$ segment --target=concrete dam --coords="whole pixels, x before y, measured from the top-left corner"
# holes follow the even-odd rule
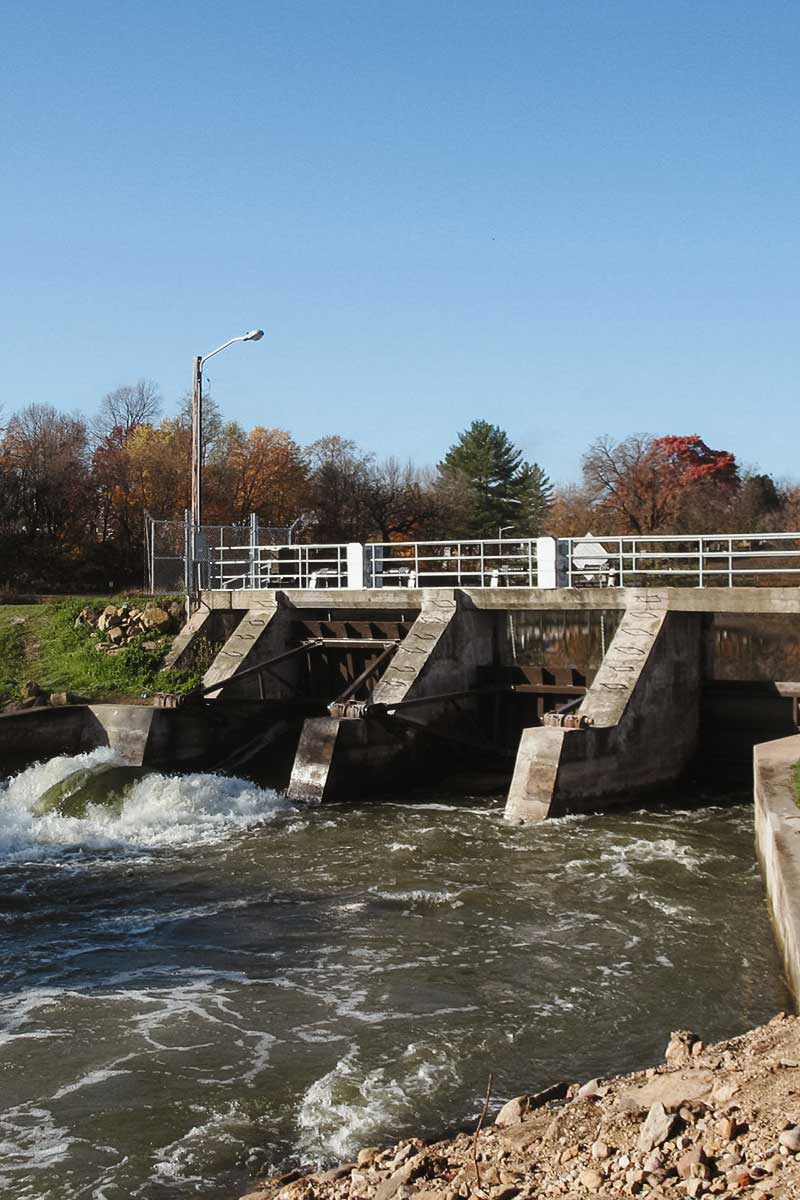
[[[74,705],[60,711],[16,713],[0,718],[0,752],[22,759],[111,746],[118,758],[134,766],[256,773],[291,798],[314,804],[371,797],[468,773],[471,781],[485,775],[494,792],[505,790],[507,817],[525,822],[609,807],[644,789],[667,785],[687,772],[717,781],[749,783],[753,745],[797,732],[800,685],[800,534],[705,535],[659,538],[522,539],[475,542],[261,546],[254,525],[247,543],[186,536],[185,546],[203,544],[203,560],[162,559],[183,576],[194,610],[167,657],[166,667],[204,667],[203,685],[187,696],[161,696],[146,705]],[[151,586],[158,582],[159,559],[152,557]]]
[[[690,768],[727,779],[749,774],[753,744],[796,732],[800,671],[800,592],[794,588],[384,588],[380,589],[204,592],[199,607],[174,645],[170,662],[185,666],[202,647],[215,649],[201,693],[173,713],[152,710],[153,718],[191,725],[237,713],[247,730],[227,758],[230,768],[267,754],[283,764],[283,780],[291,798],[317,803],[362,797],[441,778],[465,768],[492,770],[507,789],[506,815],[524,821],[605,808],[633,792],[670,783]]]

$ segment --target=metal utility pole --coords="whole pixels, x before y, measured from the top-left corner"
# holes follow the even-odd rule
[[[196,591],[195,567],[197,555],[197,535],[201,525],[202,509],[202,374],[204,365],[209,359],[236,342],[257,341],[264,337],[263,331],[257,329],[230,339],[205,356],[197,356],[193,357],[192,392],[191,467],[191,506],[190,510],[191,542],[189,550],[191,563],[187,572],[188,584],[190,591]]]
[[[202,439],[202,373],[203,357],[195,356],[193,360],[192,416],[191,475],[191,511],[193,528],[200,527],[202,515],[201,511]]]

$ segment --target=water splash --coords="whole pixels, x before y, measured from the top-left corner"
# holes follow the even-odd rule
[[[413,1121],[423,1100],[430,1100],[433,1093],[456,1083],[458,1076],[457,1063],[442,1047],[410,1043],[398,1061],[389,1065],[366,1070],[355,1047],[343,1056],[330,1071],[315,1081],[306,1091],[300,1103],[297,1116],[298,1148],[306,1159],[320,1164],[346,1159],[376,1138],[386,1140],[387,1130],[396,1130]]]
[[[210,844],[294,810],[285,798],[271,789],[263,789],[248,781],[203,773],[175,776],[153,773],[134,783],[127,792],[121,813],[96,805],[89,806],[84,817],[72,817],[53,811],[38,816],[34,810],[41,794],[76,771],[118,761],[110,749],[102,748],[76,756],[61,756],[25,769],[0,787],[0,862],[17,862],[51,858],[70,850],[134,851]]]

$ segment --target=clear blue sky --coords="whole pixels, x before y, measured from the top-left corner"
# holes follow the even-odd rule
[[[303,443],[336,431],[377,452],[433,463],[474,416],[494,420],[556,479],[577,478],[581,451],[599,433],[694,433],[779,476],[798,476],[798,370],[800,359],[800,4],[749,0],[401,0],[261,0],[223,5],[157,0],[43,3],[5,7],[0,92],[4,170],[0,201],[4,410],[39,401],[91,412],[104,392],[143,376],[158,381],[170,409],[190,384],[191,358],[256,325],[267,330],[262,343],[234,347],[208,365],[211,388],[226,414],[244,423],[286,427]]]

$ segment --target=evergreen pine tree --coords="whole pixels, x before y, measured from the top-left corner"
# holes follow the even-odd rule
[[[501,428],[484,420],[475,420],[468,429],[460,433],[457,441],[448,451],[438,468],[444,477],[459,477],[470,490],[474,499],[474,508],[470,521],[470,535],[483,538],[495,538],[502,526],[514,526],[514,533],[520,537],[536,536],[540,531],[552,500],[552,486],[546,474],[538,465],[524,462],[521,453]]]
[[[541,536],[545,531],[545,526],[553,501],[553,486],[548,476],[538,463],[523,463],[515,482],[516,494],[522,502],[520,513],[520,530],[524,529],[526,536]]]

